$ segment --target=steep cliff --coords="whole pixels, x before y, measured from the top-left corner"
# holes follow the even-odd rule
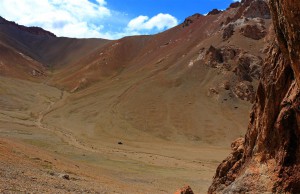
[[[254,106],[250,118],[249,127],[244,139],[239,139],[232,144],[232,153],[218,167],[212,184],[209,189],[209,193],[238,193],[247,192],[300,193],[300,95],[299,85],[300,83],[300,14],[300,2],[296,0],[270,0],[269,5],[271,9],[277,41],[273,43],[268,52],[268,56],[265,61],[261,80],[258,89]]]

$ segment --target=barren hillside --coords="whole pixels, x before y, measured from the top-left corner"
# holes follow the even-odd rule
[[[126,37],[120,40],[80,39],[60,38],[51,33],[36,27],[28,28],[0,18],[0,132],[5,152],[18,160],[27,162],[23,169],[14,162],[1,183],[7,182],[5,189],[21,191],[36,191],[30,187],[25,187],[26,181],[16,184],[11,173],[17,174],[28,171],[31,165],[37,165],[40,170],[36,178],[46,181],[36,181],[34,186],[45,192],[66,190],[74,188],[74,192],[80,192],[79,188],[89,188],[91,192],[106,190],[110,192],[115,185],[114,193],[124,193],[124,189],[131,193],[170,193],[183,184],[188,183],[198,192],[205,192],[210,184],[215,167],[229,152],[227,148],[231,141],[245,133],[251,104],[254,100],[265,52],[272,38],[270,13],[264,0],[235,2],[225,11],[214,10],[205,16],[198,14],[189,17],[181,24],[171,29],[156,35]],[[29,150],[37,150],[48,155],[27,152],[22,155],[5,150],[12,150],[15,142]],[[64,188],[56,182],[51,187],[51,180],[60,181],[62,172],[71,176]],[[46,166],[41,162],[30,158],[37,158],[48,161],[45,157],[50,157],[52,163]],[[81,167],[78,171],[66,167],[66,161]],[[95,178],[101,182],[95,181],[94,188],[83,182]],[[62,164],[52,161],[59,156]],[[4,165],[9,165],[9,160],[2,160]],[[82,169],[81,165],[86,166],[88,170]]]

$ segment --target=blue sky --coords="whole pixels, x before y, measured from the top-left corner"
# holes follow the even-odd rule
[[[131,35],[150,34],[154,34],[170,28],[184,21],[185,18],[195,13],[205,14],[214,8],[221,9],[226,9],[234,0],[138,0],[49,0],[0,0],[0,15],[5,18],[23,25],[30,26],[38,26],[50,31],[60,36],[83,38],[99,38],[116,39]]]
[[[159,13],[168,13],[178,18],[181,22],[185,18],[195,13],[200,13],[204,14],[215,8],[222,9],[226,9],[233,0],[138,0],[107,0],[108,7],[114,10],[118,10],[130,14],[133,18],[140,15],[144,15],[153,16]],[[95,1],[90,0],[94,3]]]

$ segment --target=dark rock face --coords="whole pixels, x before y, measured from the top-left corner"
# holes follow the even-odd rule
[[[243,17],[252,19],[255,18],[270,19],[271,17],[270,11],[268,6],[266,2],[266,0],[242,0],[241,3],[238,4],[234,4],[234,8],[237,8],[236,14],[232,17],[227,19],[229,20],[224,24],[228,24],[230,22],[234,22],[239,19]]]
[[[265,0],[248,0],[240,2],[234,3],[233,7],[235,8],[234,15],[227,17],[225,21],[222,23],[223,29],[223,40],[225,41],[229,39],[233,36],[235,31],[238,32],[244,36],[255,40],[259,40],[263,38],[267,35],[268,30],[266,29],[266,25],[265,20],[270,19],[270,11],[268,6]]]
[[[300,59],[300,46],[299,42],[300,38],[300,30],[299,32],[300,26],[300,2],[296,0],[288,0],[284,1],[274,0],[270,2],[271,9],[273,13],[273,18],[278,41],[279,41],[279,45],[281,50],[285,56],[289,56],[291,60],[293,70],[294,70],[296,75],[299,75],[300,71],[300,67],[299,63]],[[300,83],[300,76],[296,76],[298,84]]]
[[[240,149],[234,149],[231,155],[223,161],[218,168],[214,177],[212,185],[209,189],[209,193],[241,193],[245,192],[256,193],[270,192],[275,193],[300,193],[300,87],[300,30],[300,2],[296,0],[270,0],[269,2],[274,22],[274,28],[277,36],[277,40],[268,51],[268,57],[266,58],[260,83],[258,89],[254,106],[250,115],[250,121],[244,142]]]
[[[271,17],[270,11],[268,6],[265,0],[253,0],[249,1],[250,5],[244,12],[244,17],[251,18],[255,18],[257,17],[265,19],[270,19]]]
[[[241,28],[240,33],[244,36],[255,40],[259,40],[265,37],[267,33],[265,29],[261,27],[260,27],[257,25],[246,25],[245,27]]]
[[[217,9],[214,9],[207,14],[208,15],[216,15],[222,13],[222,11]]]
[[[232,24],[230,24],[224,29],[223,34],[223,38],[222,36],[223,40],[228,40],[234,33],[234,25]]]
[[[210,66],[215,67],[217,63],[223,63],[223,57],[220,49],[215,48],[214,46],[210,46],[210,47],[206,53],[206,58],[207,64],[212,65]]]
[[[258,81],[261,75],[263,60],[262,58],[249,54],[240,49],[229,46],[218,48],[211,46],[206,52],[204,56],[204,62],[207,66],[218,69],[221,73],[233,73],[231,77],[229,82],[221,84],[223,89],[230,90],[233,95],[237,98],[253,103],[255,100],[255,92]],[[209,94],[215,94],[217,93],[209,90]],[[217,88],[215,91],[219,91]]]
[[[243,54],[238,60],[238,64],[235,70],[234,71],[235,73],[238,77],[240,81],[247,81],[252,82],[254,78],[255,79],[259,79],[261,75],[260,75],[261,73],[262,59],[258,57],[251,55],[247,54]]]

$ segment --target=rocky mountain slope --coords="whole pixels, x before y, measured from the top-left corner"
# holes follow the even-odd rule
[[[59,156],[63,159],[75,160],[94,169],[98,180],[108,178],[112,181],[104,183],[123,187],[136,186],[135,193],[146,193],[151,190],[160,193],[171,193],[183,183],[191,183],[192,188],[198,192],[205,192],[210,183],[213,172],[217,165],[230,151],[223,146],[245,133],[251,102],[255,101],[255,93],[261,73],[266,50],[272,39],[270,13],[264,0],[235,2],[225,11],[213,10],[206,16],[198,14],[189,17],[181,24],[171,29],[156,35],[128,37],[118,40],[86,39],[76,39],[56,37],[51,33],[35,27],[28,28],[0,18],[0,137],[21,141],[25,144],[30,144]],[[6,181],[11,187],[15,183],[12,177],[8,176]],[[51,165],[44,168],[56,168]],[[22,173],[16,169],[16,174]]]
[[[232,145],[233,152],[218,168],[213,183],[209,189],[209,193],[240,193],[249,192],[262,193],[266,192],[279,193],[300,193],[300,178],[299,153],[300,149],[299,140],[300,135],[299,124],[299,88],[300,80],[299,73],[300,35],[299,31],[300,27],[300,21],[299,17],[300,3],[294,0],[278,1],[280,0],[271,0],[269,3],[271,8],[277,40],[271,47],[268,52],[268,57],[266,58],[261,80],[258,88],[256,100],[250,118],[250,123],[245,138],[235,141]]]
[[[0,18],[0,36],[1,58],[0,74],[9,77],[15,77],[23,79],[37,80],[46,79],[49,70],[53,71],[54,66],[63,66],[69,63],[87,55],[95,49],[100,47],[107,43],[107,40],[95,39],[83,39],[81,40],[77,39],[56,37],[54,34],[37,27],[27,27],[8,21],[1,17]]]
[[[56,37],[50,33],[38,28],[29,28],[1,19],[1,45],[6,49],[1,60],[1,75],[31,80],[39,82],[46,82],[51,85],[74,94],[65,106],[48,115],[52,123],[57,123],[57,113],[65,121],[64,125],[70,125],[79,119],[83,126],[77,127],[80,132],[84,126],[93,131],[100,129],[113,128],[124,138],[124,128],[128,128],[173,140],[181,139],[181,135],[190,140],[198,140],[205,143],[228,143],[243,133],[247,119],[241,115],[246,115],[250,104],[254,99],[254,95],[260,75],[264,49],[268,42],[267,36],[270,24],[270,16],[268,10],[264,8],[264,1],[255,1],[251,4],[235,3],[225,11],[213,11],[206,16],[196,14],[186,19],[181,25],[162,33],[152,36],[126,37],[120,40],[113,41],[101,40],[82,40]],[[221,122],[213,122],[211,115],[215,116]],[[89,124],[81,118],[90,117]],[[115,124],[108,124],[108,119]],[[217,140],[222,138],[224,142]]]

